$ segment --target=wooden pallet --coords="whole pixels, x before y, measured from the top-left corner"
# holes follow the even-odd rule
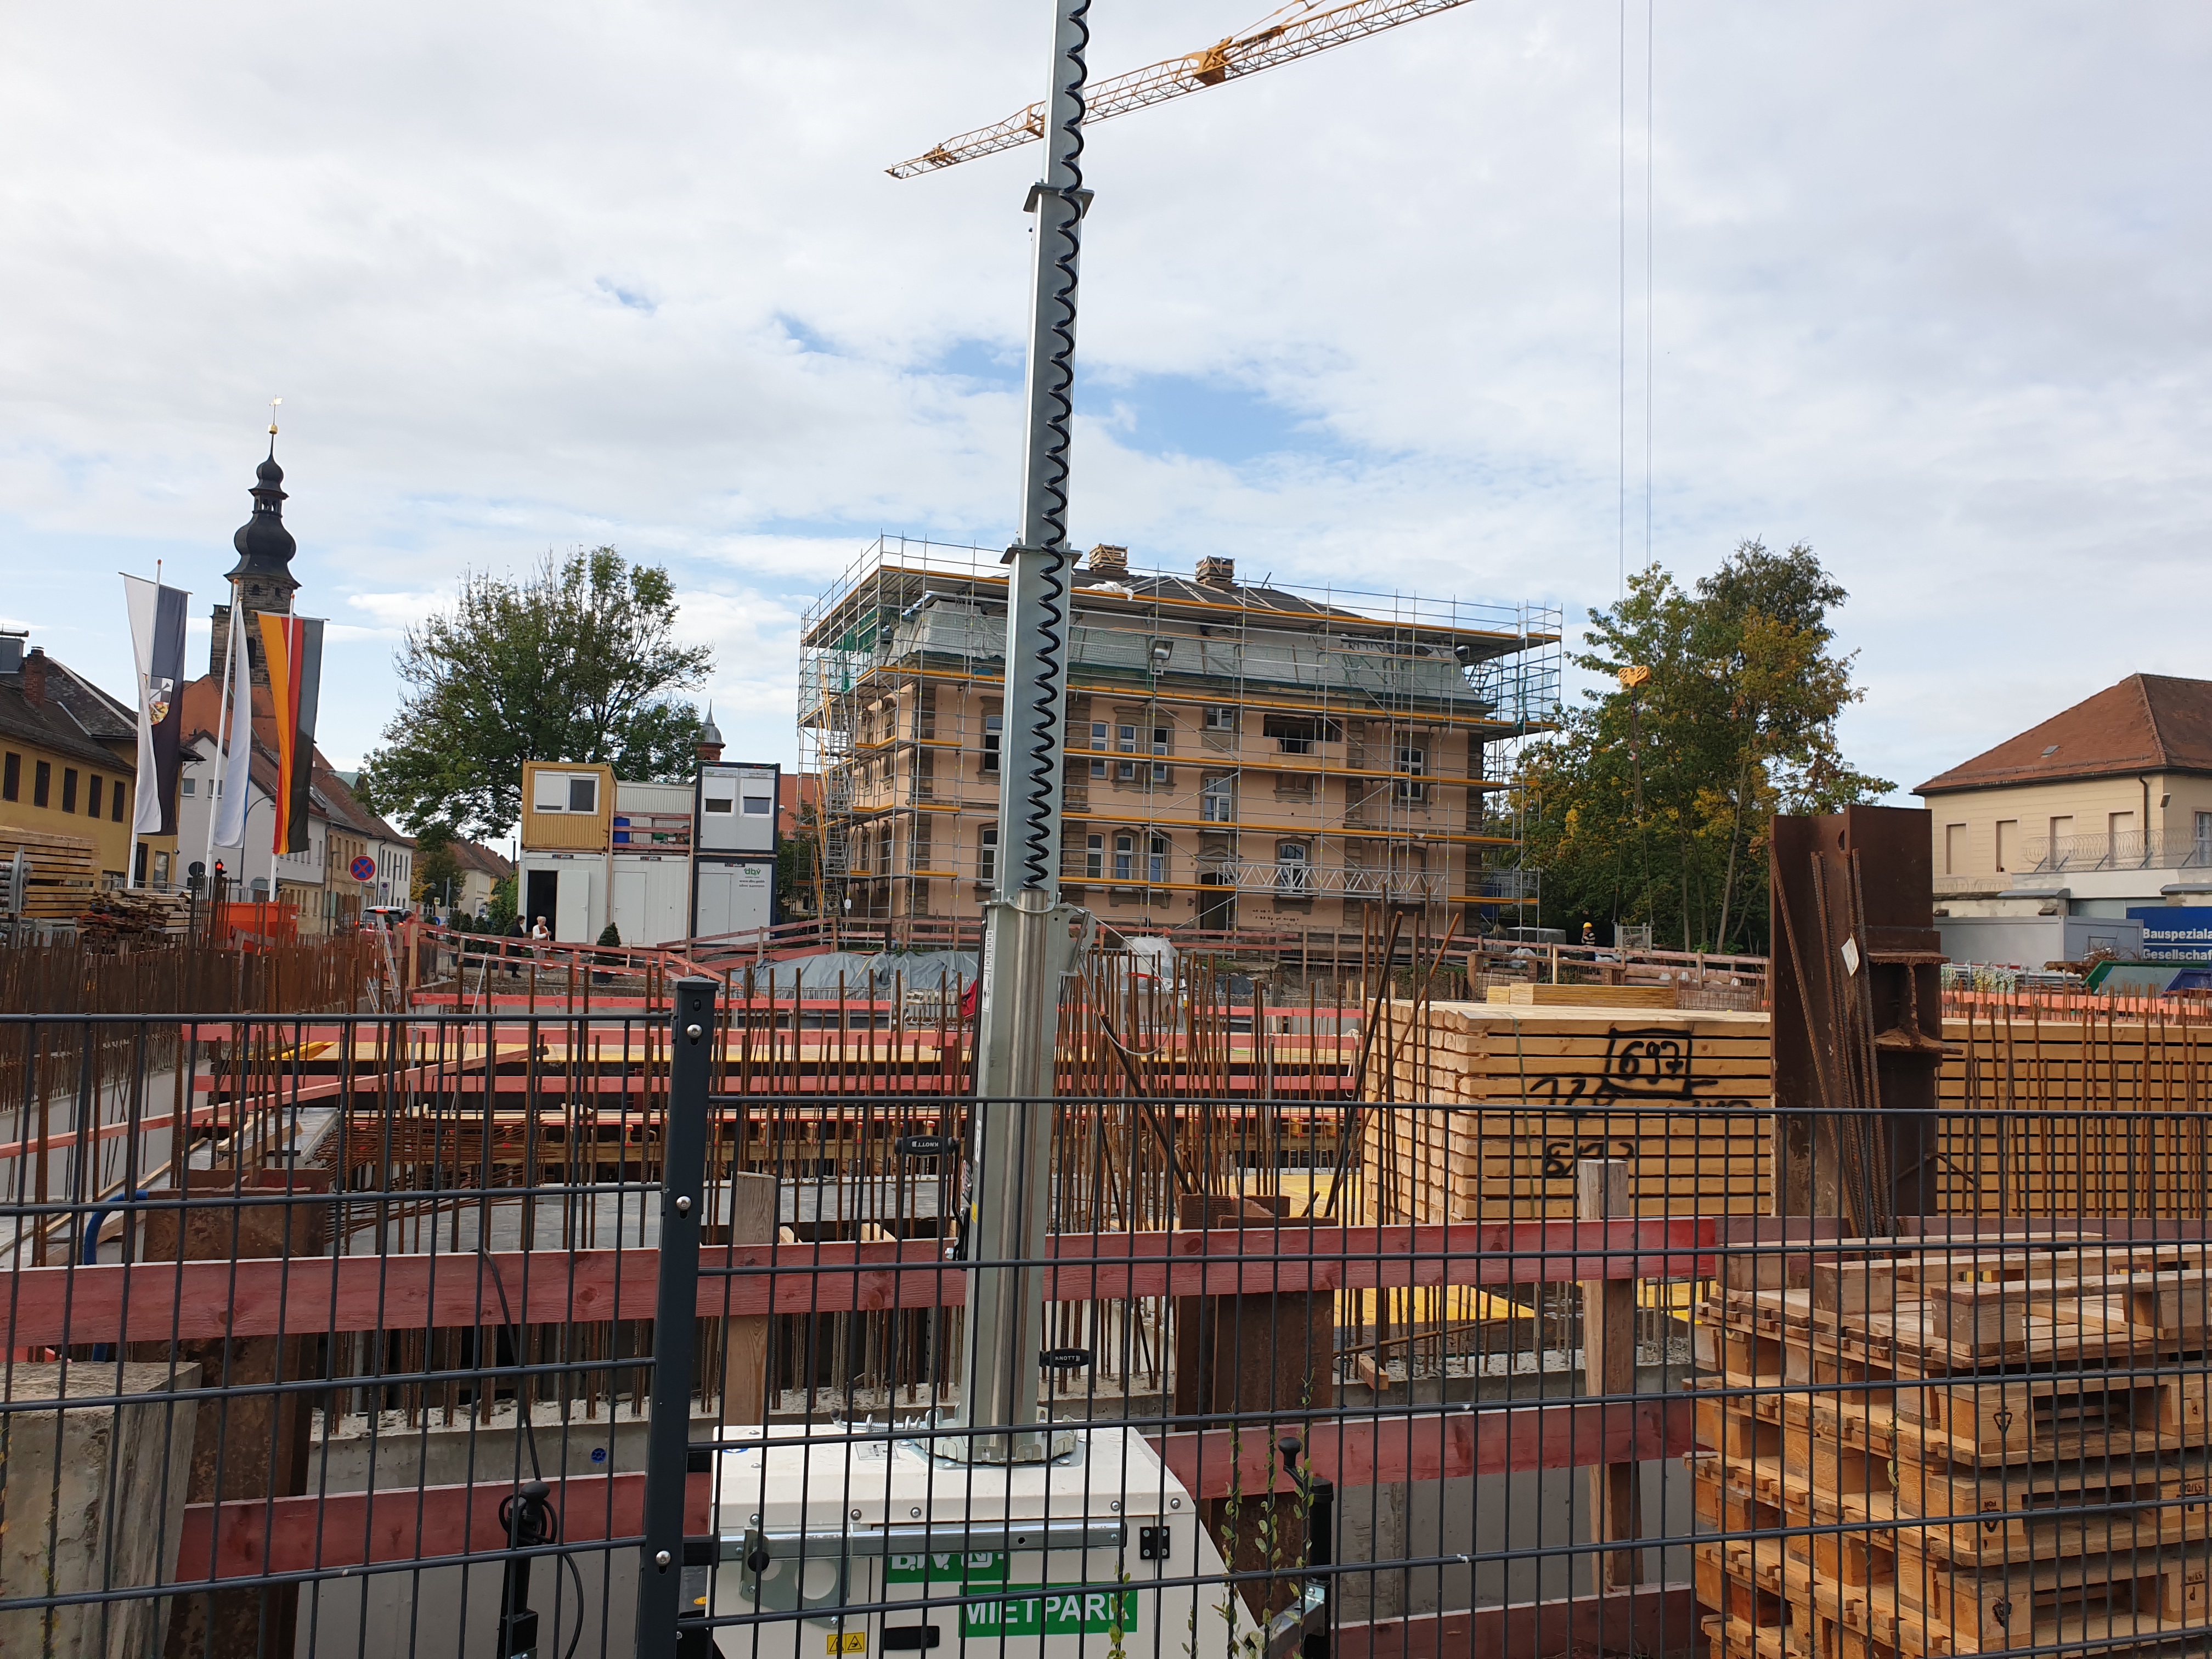
[[[1968,1249],[1921,1241],[1856,1242],[1802,1287],[1719,1289],[1696,1312],[1698,1357],[1713,1375],[1696,1395],[1700,1451],[1689,1462],[1698,1522],[1715,1540],[1697,1546],[1700,1598],[1717,1614],[1716,1652],[1777,1642],[1789,1654],[1951,1655],[2063,1643],[2080,1652],[2212,1651],[2212,1251],[2198,1244],[2105,1245],[2101,1239],[2052,1236],[2016,1247]],[[1738,1397],[1722,1387],[1769,1389]]]

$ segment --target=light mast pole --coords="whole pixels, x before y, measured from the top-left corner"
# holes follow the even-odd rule
[[[1044,1275],[1039,1263],[1048,1244],[1054,1059],[1060,979],[1077,962],[1086,912],[1059,903],[1062,755],[1069,635],[1067,507],[1079,228],[1089,198],[1079,171],[1089,0],[1054,0],[1054,27],[1044,134],[1045,170],[1027,203],[1036,217],[1025,440],[1018,538],[1003,557],[1010,567],[1000,757],[1000,836],[993,897],[987,905],[966,1223],[970,1267],[957,1421],[973,1432],[949,1443],[972,1462],[1030,1462],[1048,1459],[1053,1449],[1040,1423]]]

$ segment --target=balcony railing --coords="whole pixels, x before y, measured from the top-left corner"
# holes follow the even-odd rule
[[[2130,869],[2212,869],[2212,838],[2124,832],[2027,839],[2023,843],[2022,872],[2042,875]]]

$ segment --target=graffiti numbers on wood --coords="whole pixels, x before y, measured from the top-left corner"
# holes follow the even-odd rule
[[[1603,1057],[1595,1073],[1559,1073],[1532,1079],[1526,1091],[1529,1102],[1577,1116],[1615,1108],[1662,1107],[1676,1116],[1690,1107],[1697,1117],[1752,1106],[1750,1099],[1714,1097],[1722,1079],[1697,1076],[1694,1035],[1676,1027],[1609,1028]],[[1542,1179],[1571,1179],[1577,1160],[1592,1158],[1638,1159],[1644,1125],[1640,1123],[1625,1137],[1618,1133],[1543,1140],[1537,1158]],[[1651,1133],[1664,1139],[1668,1119],[1656,1116],[1650,1121]]]

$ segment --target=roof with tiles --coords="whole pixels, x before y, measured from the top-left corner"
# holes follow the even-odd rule
[[[1913,793],[1924,795],[2027,784],[2154,772],[2212,772],[2212,681],[2136,674],[1918,786]]]

